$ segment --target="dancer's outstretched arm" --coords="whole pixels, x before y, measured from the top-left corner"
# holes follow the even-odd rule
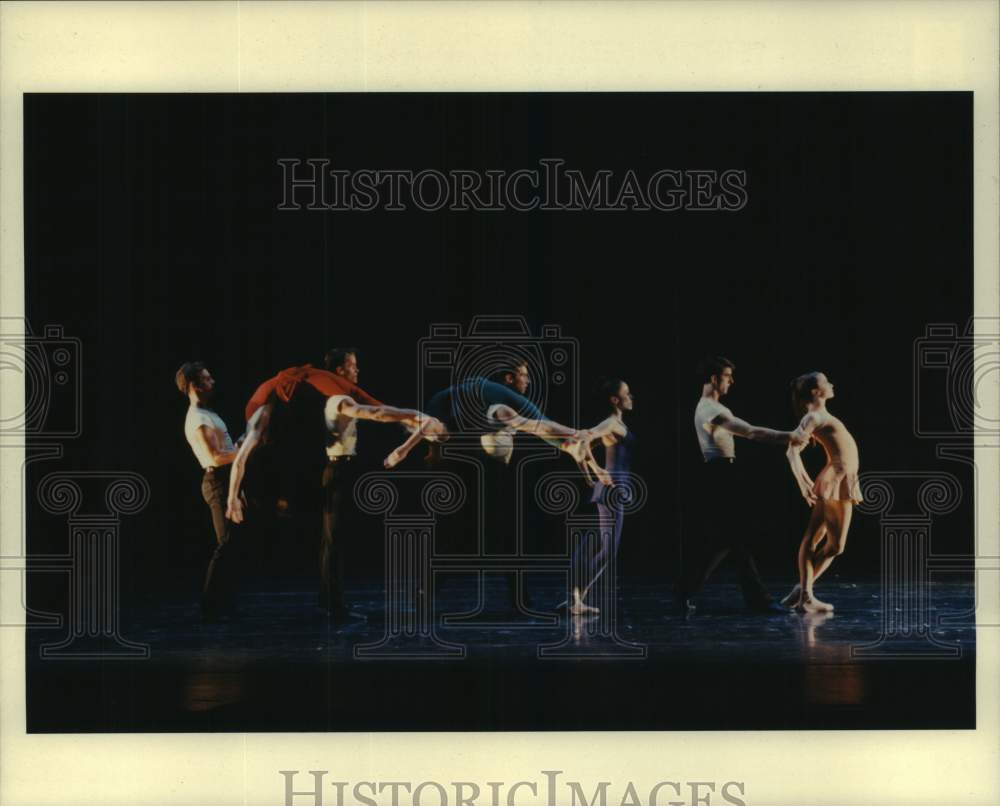
[[[573,458],[589,483],[595,478],[606,486],[615,486],[609,473],[597,463],[591,451],[590,443],[596,438],[592,430],[584,430],[573,429],[550,420],[535,419],[523,417],[510,407],[505,405],[498,405],[493,415],[497,422],[516,430],[532,434],[548,442],[552,442]]]
[[[376,405],[369,405],[359,404],[350,397],[346,397],[340,402],[337,414],[357,419],[362,419],[380,422],[397,422],[416,427],[422,419],[428,417],[416,409],[404,409],[382,404]]]
[[[627,433],[627,428],[620,419],[612,415],[607,418],[596,426],[587,430],[593,440],[600,439],[607,437],[624,438]]]
[[[781,431],[755,426],[737,417],[726,414],[720,414],[712,420],[712,424],[725,429],[735,435],[755,441],[776,444],[788,444],[794,432]]]
[[[241,523],[244,518],[243,505],[245,500],[241,495],[241,488],[246,469],[246,464],[250,456],[262,442],[268,431],[273,404],[268,403],[257,409],[248,421],[244,439],[237,452],[232,464],[227,505],[226,517],[235,523]]]
[[[570,439],[579,439],[584,435],[581,431],[564,426],[551,420],[526,418],[520,415],[511,407],[504,405],[497,405],[493,416],[498,423],[522,432],[531,433],[541,438]]]
[[[801,452],[808,443],[819,421],[816,415],[810,412],[803,417],[797,429],[793,432],[794,440],[790,440],[786,454],[793,476],[798,484],[801,493],[809,505],[813,506],[817,500],[813,487],[813,481],[806,470],[801,459]]]
[[[337,414],[357,419],[362,419],[380,422],[397,422],[411,428],[413,432],[403,445],[391,452],[383,463],[386,468],[391,468],[403,460],[419,441],[430,436],[442,434],[445,429],[441,422],[415,409],[404,409],[381,404],[367,405],[357,403],[352,397],[343,397],[337,405]]]

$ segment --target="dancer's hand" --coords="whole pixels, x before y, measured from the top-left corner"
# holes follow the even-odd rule
[[[227,503],[226,518],[234,523],[239,524],[243,522],[244,518],[244,509],[246,502],[245,495],[241,492],[236,498],[230,497]]]
[[[572,457],[581,471],[588,486],[593,487],[595,479],[607,487],[615,486],[612,478],[606,470],[597,464],[590,447],[590,442],[585,438],[571,438],[562,443],[561,449]],[[577,434],[588,435],[589,431],[582,431]]]
[[[809,506],[812,507],[817,503],[818,499],[815,493],[812,480],[807,476],[803,477],[797,477],[797,479],[801,493]]]
[[[790,448],[803,448],[807,446],[811,438],[810,436],[805,434],[801,428],[798,428],[789,433],[789,437],[788,444]]]

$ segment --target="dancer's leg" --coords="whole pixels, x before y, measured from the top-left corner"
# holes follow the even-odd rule
[[[813,587],[818,576],[828,568],[835,557],[840,555],[846,546],[846,539],[853,509],[851,502],[821,500],[815,505],[813,516],[810,521],[811,533],[807,533],[800,548],[800,559],[801,587],[800,598],[796,608],[799,612],[813,612],[832,611],[834,606],[816,598]],[[820,535],[821,530],[825,530],[825,539]]]
[[[441,437],[447,433],[445,428],[441,422],[434,418],[428,417],[422,421],[420,426],[413,431],[404,443],[389,454],[384,461],[384,468],[391,469],[402,461],[421,440],[432,436]]]
[[[595,552],[595,540],[589,531],[585,531],[574,549],[572,560],[572,573],[570,597],[566,603],[567,611],[573,615],[582,615],[598,611],[584,603],[583,599],[590,587],[592,575],[593,559]]]
[[[588,582],[579,596],[579,600],[584,608],[589,608],[589,612],[600,612],[600,608],[584,604],[585,600],[595,584],[607,572],[612,557],[616,555],[620,539],[623,517],[623,512],[621,508],[612,508],[603,503],[597,503],[599,518],[599,546],[598,550],[591,559],[588,568]],[[616,595],[612,589],[609,595]]]
[[[345,485],[343,478],[345,465],[341,462],[331,462],[327,464],[322,477],[324,500],[319,558],[320,568],[320,583],[319,606],[333,613],[346,611],[343,594],[344,582],[343,559],[343,530],[339,528]]]
[[[207,567],[202,594],[202,613],[207,618],[212,617],[231,605],[234,596],[236,571],[232,554],[231,541],[233,525],[225,516],[228,484],[228,468],[222,467],[211,473],[206,472],[202,484],[202,495],[210,511],[216,539],[216,545]]]
[[[853,503],[849,501],[828,501],[827,506],[828,514],[835,514],[838,522],[835,538],[830,536],[835,533],[830,529],[830,518],[824,525],[824,530],[827,548],[823,559],[814,570],[814,583],[824,573],[836,557],[843,553],[846,547],[846,540],[853,513]]]
[[[811,557],[826,535],[826,527],[820,510],[814,507],[810,515],[810,520],[796,555],[796,574],[799,580],[781,601],[782,606],[795,608],[801,600],[802,582],[804,575],[804,566],[807,556]],[[814,582],[817,575],[815,570],[810,564],[809,572]]]
[[[725,515],[732,503],[733,486],[730,482],[731,466],[724,467],[707,464],[697,470],[695,486],[690,491],[690,508],[681,542],[682,549],[681,568],[676,589],[676,599],[682,603],[699,592],[717,567],[729,553],[730,548],[726,543],[731,518]],[[719,501],[725,502],[725,506],[719,507]]]

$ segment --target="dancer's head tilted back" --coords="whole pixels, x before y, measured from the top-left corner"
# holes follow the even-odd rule
[[[813,371],[799,376],[791,382],[791,392],[792,404],[795,415],[800,418],[804,416],[810,404],[815,401],[822,401],[834,397],[834,390],[833,385],[823,372]]]
[[[634,399],[628,384],[620,378],[602,378],[598,380],[597,391],[597,396],[602,409],[615,413],[632,411],[634,404]]]
[[[734,382],[735,364],[727,358],[720,356],[706,357],[699,366],[699,374],[703,387],[703,394],[713,391],[720,397],[727,394]]]
[[[353,347],[335,347],[327,351],[324,360],[324,366],[326,370],[342,376],[352,383],[357,383],[359,378],[359,371],[357,357],[358,350]]]
[[[175,374],[175,382],[180,393],[193,402],[200,403],[208,402],[214,394],[215,381],[203,362],[193,361],[182,364]]]

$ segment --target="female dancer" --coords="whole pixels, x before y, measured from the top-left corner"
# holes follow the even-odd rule
[[[592,554],[589,540],[583,539],[575,548],[573,558],[575,581],[567,608],[571,615],[582,615],[600,612],[599,608],[586,603],[587,596],[596,582],[607,569],[612,558],[617,556],[621,538],[624,516],[624,502],[608,497],[609,486],[597,481],[590,502],[596,503],[599,516],[600,544]],[[627,482],[635,439],[633,432],[625,426],[623,414],[633,410],[633,397],[627,382],[616,378],[600,382],[599,393],[605,404],[610,407],[610,416],[590,432],[596,437],[600,437],[605,449],[605,469],[612,479],[620,483]]]
[[[822,372],[812,372],[798,377],[792,384],[792,399],[795,410],[802,418],[796,433],[801,439],[790,443],[786,454],[793,474],[805,499],[812,508],[812,514],[798,553],[799,584],[781,602],[803,613],[826,612],[834,610],[833,605],[820,601],[813,593],[814,583],[829,567],[835,557],[843,553],[854,505],[862,502],[858,473],[859,457],[857,444],[842,422],[827,410],[825,403],[834,396],[834,386]],[[825,449],[827,462],[813,483],[802,464],[800,453],[811,437]]]

